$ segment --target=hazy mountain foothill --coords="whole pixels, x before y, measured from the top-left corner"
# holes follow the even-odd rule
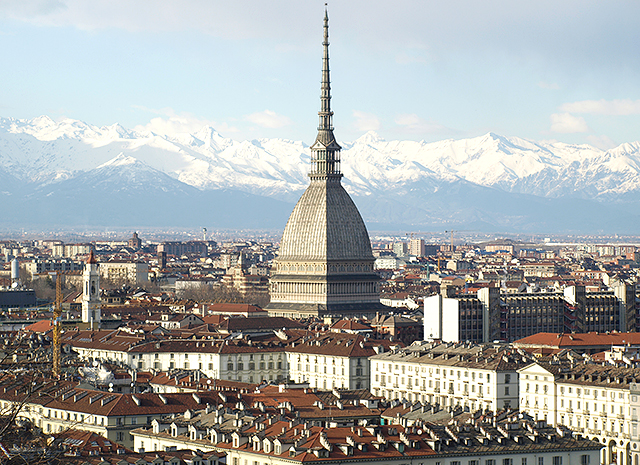
[[[20,227],[44,225],[70,227],[133,226],[161,227],[166,226],[201,227],[205,217],[207,226],[223,228],[283,228],[294,204],[308,184],[309,148],[303,142],[280,139],[264,139],[238,142],[222,136],[208,126],[193,134],[167,136],[131,131],[117,124],[103,128],[68,119],[56,122],[45,116],[30,120],[0,118],[0,209],[5,225]],[[343,142],[342,161],[343,183],[353,197],[370,230],[427,230],[460,229],[483,231],[570,233],[636,233],[640,225],[640,142],[627,143],[606,151],[587,145],[528,141],[515,137],[504,137],[491,133],[475,138],[434,142],[386,141],[371,131],[353,142]]]

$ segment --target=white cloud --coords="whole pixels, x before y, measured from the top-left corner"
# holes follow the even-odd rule
[[[436,123],[426,121],[415,114],[401,114],[396,117],[395,122],[398,125],[408,132],[415,133],[427,133],[431,134],[448,133],[452,132],[452,130],[446,127]]]
[[[143,107],[137,106],[135,108],[141,109],[161,115],[152,119],[145,125],[139,125],[134,128],[135,131],[140,132],[150,131],[159,135],[173,135],[181,133],[189,133],[193,134],[205,126],[212,126],[219,134],[224,134],[239,131],[234,127],[230,126],[226,123],[220,123],[210,120],[202,119],[185,112],[177,114],[170,108],[159,110],[147,109]]]
[[[59,13],[64,11],[68,8],[64,3],[58,0],[2,0],[0,3],[0,15],[5,15],[17,19],[23,19],[49,15],[55,13]]]
[[[619,144],[615,143],[612,139],[605,135],[598,136],[594,135],[589,135],[591,136],[587,136],[587,141],[593,146],[603,150],[608,150],[618,146]]]
[[[586,100],[563,104],[560,108],[561,111],[576,113],[581,113],[596,114],[614,116],[621,116],[640,114],[640,100],[621,99],[609,101],[603,99],[599,100]]]
[[[275,129],[290,125],[293,123],[287,116],[279,115],[274,112],[270,110],[263,110],[265,111],[255,113],[245,116],[246,120],[265,128]]]
[[[556,83],[551,83],[543,81],[541,81],[537,84],[540,88],[544,89],[551,90],[559,90],[560,88],[560,86]]]
[[[376,115],[369,113],[362,112],[355,109],[352,114],[355,119],[354,125],[357,130],[362,131],[378,131],[381,125],[379,118]]]
[[[569,113],[557,113],[551,115],[551,131],[557,133],[581,133],[586,132],[589,130],[585,120],[581,117],[574,116]]]

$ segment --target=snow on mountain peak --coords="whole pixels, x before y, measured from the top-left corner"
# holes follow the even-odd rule
[[[382,137],[380,137],[375,131],[372,130],[368,131],[353,143],[369,144],[369,145],[378,143],[382,142],[386,142],[385,141]]]
[[[98,169],[108,167],[123,166],[130,165],[143,164],[134,157],[125,155],[122,151],[116,157],[102,164],[97,167]]]
[[[29,121],[28,122],[33,126],[44,128],[52,126],[56,124],[54,120],[52,120],[49,116],[43,115],[40,116],[35,118]],[[25,120],[20,120],[23,121]]]

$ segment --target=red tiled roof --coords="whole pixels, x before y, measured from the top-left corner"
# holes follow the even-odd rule
[[[358,330],[364,330],[371,329],[371,327],[360,323],[354,320],[344,319],[338,321],[331,326],[332,329]]]
[[[36,333],[45,333],[53,329],[53,324],[51,320],[41,320],[27,326],[23,328],[25,332],[26,331],[30,331]]]
[[[206,304],[206,309],[216,312],[220,312],[232,314],[235,313],[268,313],[261,308],[257,306],[252,305],[243,303],[216,303],[214,304]]]
[[[631,344],[635,345],[640,343],[640,333],[620,333],[616,332],[610,333],[601,333],[591,332],[589,333],[538,333],[521,339],[514,342],[514,345],[527,346],[539,346],[559,348],[583,347],[588,346],[605,346]]]

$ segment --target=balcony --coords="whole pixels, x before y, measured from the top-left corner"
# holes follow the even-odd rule
[[[624,414],[618,414],[617,417],[618,419],[622,419],[622,421],[625,417]]]

